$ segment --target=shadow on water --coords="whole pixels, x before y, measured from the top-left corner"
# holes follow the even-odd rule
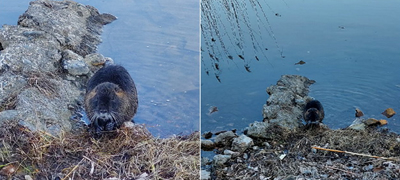
[[[223,63],[219,61],[226,61],[226,63],[232,63],[237,67],[242,66],[247,72],[251,72],[250,66],[252,61],[257,61],[264,60],[269,61],[266,52],[270,47],[266,47],[264,41],[271,41],[283,58],[283,49],[280,48],[267,14],[267,10],[272,11],[271,7],[266,3],[253,0],[246,1],[230,0],[222,1],[201,1],[201,40],[202,68],[208,75],[213,74],[218,81],[221,82],[221,75]],[[210,59],[205,61],[205,58]],[[266,6],[269,7],[265,10]],[[278,13],[273,13],[278,15]]]

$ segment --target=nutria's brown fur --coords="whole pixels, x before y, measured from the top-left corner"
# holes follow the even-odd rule
[[[322,121],[324,117],[324,110],[322,104],[317,100],[313,100],[309,102],[308,102],[305,107],[303,113],[303,117],[306,123],[308,124],[309,122],[312,124],[322,123]]]
[[[85,108],[90,121],[89,129],[98,135],[100,135],[102,131],[110,131],[120,127],[125,121],[131,121],[137,110],[138,104],[137,91],[134,82],[129,74],[124,67],[117,65],[106,65],[95,73],[88,81],[85,98]]]

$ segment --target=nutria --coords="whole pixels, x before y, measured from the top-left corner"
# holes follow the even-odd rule
[[[89,129],[97,135],[100,135],[102,131],[110,131],[120,127],[124,122],[129,121],[133,122],[132,118],[136,113],[138,106],[138,100],[136,88],[133,80],[125,68],[119,65],[106,65],[96,72],[88,81],[85,98],[85,108],[90,121]]]
[[[308,102],[305,107],[303,113],[303,117],[305,121],[307,124],[309,123],[313,124],[322,123],[322,121],[324,117],[324,110],[322,104],[317,100],[313,100],[309,102]]]

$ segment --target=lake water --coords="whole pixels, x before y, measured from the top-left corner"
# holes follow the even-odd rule
[[[139,106],[138,111],[134,119],[136,123],[145,124],[154,136],[166,137],[176,134],[188,134],[199,129],[199,26],[199,2],[195,0],[181,1],[169,1],[155,0],[151,1],[141,0],[122,0],[110,1],[78,0],[79,3],[96,7],[100,13],[109,13],[115,15],[118,19],[112,23],[105,26],[102,36],[103,43],[98,47],[98,52],[107,57],[111,57],[116,63],[125,66],[136,83],[139,99]],[[23,14],[29,5],[30,0],[0,2],[0,24],[16,25],[19,15]]]
[[[304,76],[317,81],[310,88],[309,95],[319,100],[325,108],[325,118],[323,122],[331,128],[335,129],[347,127],[354,120],[355,108],[359,108],[365,113],[364,117],[388,120],[387,128],[400,134],[400,118],[398,114],[389,119],[381,114],[385,109],[391,107],[400,114],[400,1],[390,0],[386,1],[366,0],[330,0],[326,1],[304,0],[300,1],[294,0],[268,1],[246,1],[226,0],[227,4],[217,1],[210,1],[202,5],[202,21],[201,54],[202,58],[201,81],[201,132],[236,129],[240,132],[251,123],[255,121],[262,121],[262,107],[268,98],[266,87],[276,84],[282,74],[295,74]],[[212,106],[217,106],[219,111],[210,115],[208,110]],[[301,60],[306,61],[304,65],[294,65]]]

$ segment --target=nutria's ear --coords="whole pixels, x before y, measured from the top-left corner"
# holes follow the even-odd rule
[[[88,93],[90,94],[87,94],[87,99],[89,99],[89,100],[93,98],[96,94],[97,93],[95,88],[94,90],[93,88],[93,90]]]
[[[126,96],[124,91],[120,90],[121,91],[116,91],[115,94],[120,98],[125,98]]]

